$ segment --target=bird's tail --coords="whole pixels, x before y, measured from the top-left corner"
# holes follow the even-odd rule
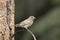
[[[13,26],[18,27],[19,27],[19,24],[17,24]]]
[[[33,36],[34,40],[36,40],[36,38],[34,34],[27,28],[25,29]]]

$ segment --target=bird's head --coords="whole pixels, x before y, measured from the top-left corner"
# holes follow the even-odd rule
[[[29,19],[34,20],[36,18],[33,16],[29,16]]]

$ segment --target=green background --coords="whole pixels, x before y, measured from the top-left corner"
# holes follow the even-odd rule
[[[37,39],[38,40],[60,40],[60,0],[15,0],[15,24],[17,24],[30,16],[31,16],[31,15],[36,17],[36,18],[33,25],[29,28],[35,35]],[[15,40],[33,40],[33,38],[30,34],[30,33],[25,30],[21,28],[16,28],[15,30],[17,31],[22,30],[24,31],[17,32],[15,36]]]

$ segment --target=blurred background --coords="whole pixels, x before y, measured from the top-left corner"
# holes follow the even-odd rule
[[[31,16],[31,15],[36,17],[36,18],[33,25],[29,28],[35,35],[37,39],[38,40],[60,40],[60,0],[15,0],[15,24],[17,24],[22,21],[24,20],[30,16]],[[15,31],[19,31],[21,29],[21,31],[16,33],[15,38],[15,40],[33,40],[33,38],[31,34],[24,29],[23,28],[15,28]]]

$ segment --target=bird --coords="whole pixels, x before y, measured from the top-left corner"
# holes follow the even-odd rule
[[[34,16],[29,16],[29,17],[18,24],[17,23],[16,27],[20,26],[19,27],[27,28],[31,26],[32,25],[35,18]]]
[[[29,17],[18,24],[14,25],[17,27],[21,27],[24,28],[33,36],[34,40],[36,40],[36,38],[34,34],[32,33],[33,32],[28,29],[33,23],[35,19],[35,17],[33,16],[29,16]]]

